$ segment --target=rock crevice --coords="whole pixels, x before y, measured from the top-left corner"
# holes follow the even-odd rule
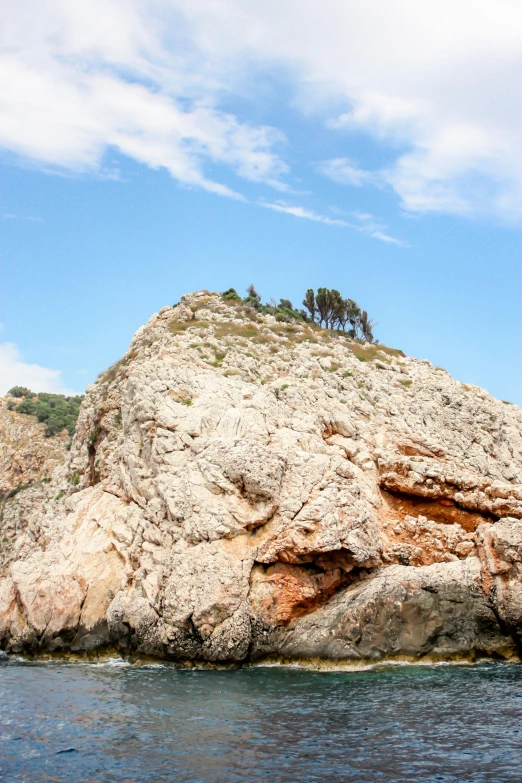
[[[0,586],[0,645],[8,651],[89,653],[108,648],[171,659],[235,663],[259,659],[355,661],[517,657],[522,636],[522,412],[490,397],[484,390],[457,383],[446,372],[382,346],[369,347],[304,323],[285,324],[222,300],[218,295],[199,292],[154,315],[135,335],[127,354],[87,389],[70,452],[55,463],[52,481],[23,491],[3,502]]]

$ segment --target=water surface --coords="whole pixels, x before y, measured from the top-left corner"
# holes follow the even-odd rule
[[[4,783],[39,783],[69,781],[76,783],[253,783],[266,780],[275,783],[409,782],[502,783],[522,780],[522,666],[491,664],[478,666],[386,667],[360,672],[317,672],[288,668],[258,668],[218,671],[188,671],[165,666],[142,666],[8,662],[0,665],[0,780]]]

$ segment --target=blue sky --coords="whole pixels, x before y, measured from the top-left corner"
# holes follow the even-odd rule
[[[482,386],[500,398],[522,403],[520,337],[522,167],[519,151],[522,14],[518,2],[439,2],[436,7],[407,0],[296,2],[209,0],[93,0],[89,7],[75,0],[21,1],[15,5],[0,0],[5,23],[0,28],[1,271],[0,394],[16,382],[41,390],[81,390],[124,352],[136,328],[161,306],[176,302],[182,293],[203,288],[220,291],[233,285],[240,292],[252,281],[265,299],[284,297],[299,305],[307,287],[330,286],[357,300],[378,323],[379,340],[444,367],[462,381]]]

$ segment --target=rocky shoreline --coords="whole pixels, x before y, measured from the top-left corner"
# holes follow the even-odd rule
[[[522,633],[522,411],[490,397],[484,390],[457,382],[443,370],[389,348],[361,343],[302,322],[285,323],[207,292],[198,292],[159,312],[137,331],[126,355],[87,389],[72,445],[48,483],[35,484],[3,502],[0,553],[0,645],[11,654],[91,655],[110,648],[130,656],[235,665],[260,661],[356,663],[385,661],[520,660]]]

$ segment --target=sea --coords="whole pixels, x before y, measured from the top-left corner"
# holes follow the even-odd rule
[[[492,663],[477,665],[386,665],[357,670],[315,671],[300,667],[266,666],[232,669],[180,669],[170,665],[136,665],[118,659],[97,663],[34,662],[12,660],[0,664],[0,781],[7,783],[162,783],[254,783],[261,780],[273,783],[411,783],[520,783],[522,779],[522,665]]]

